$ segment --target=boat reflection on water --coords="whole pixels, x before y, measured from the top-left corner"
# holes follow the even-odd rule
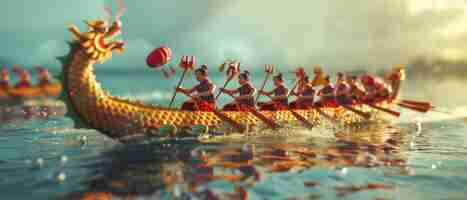
[[[148,197],[156,199],[248,199],[252,190],[258,185],[289,173],[292,178],[284,180],[294,183],[290,187],[309,189],[331,188],[339,197],[366,190],[380,189],[390,191],[394,189],[392,185],[379,182],[372,182],[353,184],[344,181],[345,185],[339,184],[332,187],[329,183],[323,184],[319,183],[324,179],[311,180],[301,177],[293,178],[294,175],[312,172],[339,180],[339,176],[345,176],[350,168],[369,168],[390,169],[388,173],[403,175],[409,173],[406,166],[407,160],[403,147],[404,135],[398,130],[386,127],[381,131],[379,127],[366,129],[358,132],[351,130],[334,133],[334,137],[322,140],[313,138],[303,139],[301,143],[289,143],[282,139],[257,140],[253,138],[245,138],[250,142],[218,143],[201,144],[194,142],[190,144],[178,142],[137,145],[126,145],[107,152],[103,157],[108,158],[105,162],[91,164],[85,167],[94,171],[93,178],[86,181],[89,190],[76,192],[68,195],[64,199],[78,199],[82,200],[99,199],[135,199],[139,197]],[[314,193],[306,194],[299,194],[284,192],[290,195],[300,195],[291,199],[307,199],[314,195],[319,195],[315,189]],[[212,188],[214,183],[230,185],[221,190]],[[277,186],[270,191],[281,193]],[[298,179],[302,181],[300,185],[296,185]]]
[[[26,100],[18,100],[6,102],[0,102],[0,123],[14,123],[23,121],[27,120],[38,119],[47,119],[53,117],[58,117],[63,116],[67,113],[66,105],[61,101],[54,99],[30,99]]]
[[[50,82],[50,76],[47,71],[44,71],[46,78],[35,85],[30,85],[29,80],[23,83],[19,82],[14,86],[6,85],[0,86],[0,123],[6,123],[19,122],[32,119],[40,118],[44,119],[44,118],[64,116],[66,112],[66,105],[58,99],[62,91],[62,87],[61,83],[56,83]],[[29,77],[28,73],[24,70],[21,72]]]

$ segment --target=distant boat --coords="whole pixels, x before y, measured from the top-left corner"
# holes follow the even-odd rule
[[[19,102],[25,99],[29,99],[50,98],[57,98],[60,94],[62,90],[62,85],[59,83],[49,83],[51,84],[39,85],[30,86],[16,87],[12,87],[0,88],[0,104],[5,103],[3,102],[17,101]]]

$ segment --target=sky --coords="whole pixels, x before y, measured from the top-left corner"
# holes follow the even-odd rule
[[[239,59],[246,68],[260,69],[266,63],[276,64],[283,69],[290,69],[299,66],[307,67],[318,64],[329,70],[339,70],[358,69],[375,70],[389,67],[395,64],[405,64],[419,56],[436,57],[451,60],[465,59],[467,47],[467,26],[466,3],[462,0],[356,0],[349,1],[335,0],[318,1],[302,0],[281,1],[253,0],[198,0],[194,1],[178,0],[165,1],[161,0],[124,0],[128,10],[123,17],[123,33],[121,38],[127,42],[126,51],[123,55],[115,54],[112,60],[96,67],[104,69],[143,71],[145,67],[145,57],[153,49],[161,45],[167,45],[172,49],[176,58],[182,55],[197,55],[199,62],[217,65],[227,58]],[[85,27],[81,20],[100,18],[104,17],[103,5],[111,5],[115,8],[116,2],[109,0],[82,0],[78,1],[46,0],[37,1],[25,0],[8,0],[0,3],[0,50],[0,64],[9,65],[14,63],[26,66],[40,64],[52,68],[59,68],[59,64],[54,58],[67,52],[66,41],[72,38],[65,28],[70,24],[77,24],[83,31]]]

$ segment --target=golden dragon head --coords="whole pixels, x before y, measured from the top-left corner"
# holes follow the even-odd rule
[[[71,32],[74,37],[75,41],[79,43],[92,60],[99,62],[104,62],[112,56],[112,51],[115,50],[119,53],[123,53],[124,49],[123,47],[125,43],[122,41],[115,41],[114,38],[121,34],[122,21],[121,23],[120,18],[123,15],[125,8],[122,1],[118,1],[118,12],[113,23],[109,24],[111,20],[112,16],[112,11],[109,7],[105,7],[105,11],[109,16],[109,20],[100,20],[102,19],[87,21],[89,20],[84,20],[88,27],[88,32],[81,33],[77,27],[73,25],[69,27],[69,31]]]

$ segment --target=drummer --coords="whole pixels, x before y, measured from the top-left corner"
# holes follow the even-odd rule
[[[287,109],[288,105],[288,89],[285,85],[283,77],[284,76],[280,73],[273,77],[273,82],[275,87],[276,88],[269,92],[264,91],[260,91],[259,90],[260,94],[268,96],[271,100],[266,102],[258,102],[258,106],[260,107],[260,110],[280,110]]]
[[[216,87],[208,77],[208,66],[205,64],[199,68],[195,70],[195,74],[196,80],[200,83],[194,87],[190,89],[179,87],[176,88],[176,91],[181,92],[187,95],[190,95],[191,99],[183,103],[181,109],[191,111],[213,111],[215,108],[214,92]],[[196,93],[193,95],[191,94]]]
[[[298,96],[297,97],[297,99],[289,104],[289,108],[292,109],[308,109],[312,107],[314,99],[315,91],[313,88],[311,81],[309,80],[309,76],[305,76],[300,80],[298,84],[297,91],[292,91],[292,95]]]
[[[227,104],[224,106],[223,110],[228,111],[244,111],[252,109],[254,109],[255,106],[254,97],[256,90],[250,80],[251,76],[249,71],[245,71],[241,73],[240,73],[238,77],[238,82],[241,86],[239,88],[235,89],[229,89],[221,88],[221,91],[227,93],[231,95],[237,94],[238,92],[239,96],[235,97],[234,102]]]

